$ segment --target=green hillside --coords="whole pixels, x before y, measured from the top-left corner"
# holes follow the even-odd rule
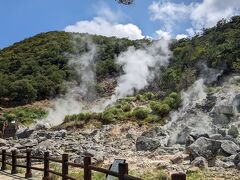
[[[85,42],[80,42],[82,38],[75,38],[74,43],[79,44],[84,44],[79,48],[74,50],[72,34],[64,32],[49,32],[47,33],[43,33],[17,43],[0,51],[0,106],[12,106],[26,104],[38,100],[53,98],[59,94],[64,92],[65,89],[63,81],[69,81],[75,78],[74,71],[67,65],[69,57],[69,54],[81,54],[89,50],[83,47]],[[114,59],[116,55],[125,50],[130,46],[139,46],[142,41],[131,41],[126,39],[108,38],[100,36],[91,36],[92,41],[99,45],[98,53],[96,61],[96,73],[98,78],[105,78],[108,76],[115,76],[119,71],[119,67],[115,64]],[[88,36],[85,33],[78,36]]]
[[[74,71],[67,65],[69,57],[68,56],[75,53],[80,54],[89,50],[84,45],[80,48],[74,50],[72,42],[73,34],[64,32],[49,32],[47,33],[42,33],[14,44],[7,48],[0,50],[0,106],[6,107],[27,104],[38,100],[49,99],[55,97],[60,94],[65,92],[64,81],[70,81],[74,79]],[[228,22],[222,20],[214,27],[210,29],[204,29],[203,35],[197,35],[190,39],[184,39],[179,41],[175,41],[170,45],[173,52],[173,57],[171,58],[169,67],[162,69],[161,76],[154,81],[146,91],[161,91],[167,94],[173,91],[178,92],[192,84],[200,73],[199,67],[199,63],[205,62],[210,67],[220,69],[227,73],[240,71],[240,16],[235,16]],[[96,73],[98,82],[107,77],[117,77],[121,72],[121,68],[115,63],[114,59],[120,52],[124,51],[130,46],[134,46],[138,48],[151,43],[147,40],[133,41],[125,39],[110,38],[101,36],[91,36],[86,34],[82,34],[78,36],[90,36],[93,42],[97,44],[99,48],[96,60]],[[75,38],[74,41],[81,41],[81,38]],[[82,45],[87,42],[81,42]]]

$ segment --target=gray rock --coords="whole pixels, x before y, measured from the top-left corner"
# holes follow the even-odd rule
[[[226,136],[226,129],[218,129],[218,133],[222,135],[223,137]]]
[[[0,147],[8,145],[7,144],[7,140],[0,138]]]
[[[238,165],[240,162],[240,153],[238,153],[234,158],[233,162],[234,162],[235,165]]]
[[[83,165],[84,159],[84,157],[83,156],[80,156],[76,157],[73,161],[74,163],[81,164]]]
[[[200,134],[197,132],[191,132],[190,136],[191,136],[196,140],[201,137],[209,138],[209,135],[206,133]]]
[[[17,138],[21,139],[22,138],[28,138],[34,131],[34,129],[24,128],[23,129],[19,129],[16,133]]]
[[[36,156],[43,157],[44,156],[44,152],[48,151],[47,150],[46,148],[42,147],[36,147],[32,149],[32,156]]]
[[[208,164],[207,160],[203,157],[199,156],[201,157],[196,157],[192,162],[193,165],[200,168],[204,168],[208,166]]]
[[[209,136],[210,139],[219,140],[223,140],[225,138],[220,134],[213,134]]]
[[[239,134],[238,128],[236,126],[232,125],[231,126],[228,131],[228,135],[232,136],[233,138],[237,138]]]
[[[187,147],[192,144],[195,140],[192,136],[188,136],[186,140],[186,147]]]
[[[192,129],[188,127],[185,127],[181,132],[177,134],[176,143],[179,144],[186,144],[187,137],[189,136],[192,131]]]
[[[216,167],[229,168],[234,168],[235,166],[236,165],[232,162],[225,162],[218,159],[217,161],[216,159],[215,165]]]
[[[55,137],[65,138],[64,137],[66,136],[67,132],[67,131],[63,129],[63,130],[58,131],[55,133]]]
[[[160,127],[156,127],[152,129],[143,133],[141,136],[147,137],[150,138],[154,138],[160,136],[166,136],[166,132]]]
[[[234,162],[234,160],[236,156],[237,155],[230,155],[232,156],[224,157],[222,160],[222,161],[227,162]]]
[[[174,164],[178,164],[182,162],[183,162],[183,155],[178,153],[179,154],[177,154],[173,157],[169,160]]]
[[[161,146],[160,141],[156,139],[152,138],[147,138],[149,137],[140,136],[142,137],[137,138],[136,145],[136,150],[139,151],[152,151],[156,149]]]
[[[209,139],[204,137],[201,137],[196,140],[196,141],[186,148],[187,153],[194,159],[199,156],[201,156],[207,159],[211,159],[216,156],[221,146],[221,142],[214,140]]]
[[[240,147],[233,142],[234,141],[224,140],[219,141],[221,142],[221,149],[223,153],[229,156],[232,155],[237,154],[238,151],[240,151]]]
[[[230,117],[224,114],[215,114],[213,120],[213,124],[217,125],[221,124],[219,125],[225,125],[230,124],[228,123],[232,120],[229,118]]]
[[[217,112],[215,113],[221,114],[228,115],[232,116],[234,114],[234,110],[233,106],[229,105],[220,105],[222,106],[217,106],[215,110]]]

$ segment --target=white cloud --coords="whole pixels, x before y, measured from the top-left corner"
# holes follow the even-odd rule
[[[115,36],[119,38],[128,38],[133,40],[138,39],[140,39],[145,38],[143,37],[141,29],[137,26],[133,24],[121,24],[117,23],[118,18],[120,13],[113,13],[109,8],[103,7],[104,8],[100,8],[98,12],[99,16],[95,17],[91,20],[85,20],[76,22],[74,25],[68,25],[64,30],[68,32],[73,32],[86,33],[100,35],[106,36],[108,37]]]
[[[177,40],[183,39],[188,37],[188,35],[184,34],[178,34],[176,37]]]
[[[208,28],[214,26],[220,20],[224,18],[228,19],[232,16],[240,14],[240,0],[204,0],[199,3],[193,2],[189,4],[179,3],[175,3],[168,1],[164,1],[154,2],[149,6],[149,10],[151,14],[151,20],[155,21],[159,20],[164,23],[163,29],[171,33],[173,29],[176,25],[180,25],[183,21],[190,20],[192,27],[189,27],[186,31],[191,37],[196,33],[200,32],[202,28]]]
[[[156,31],[157,36],[158,34],[158,39],[170,40],[171,38],[171,34],[169,32],[161,30],[157,30],[159,31]]]
[[[190,5],[185,5],[184,3],[176,4],[178,3],[164,2],[154,2],[149,6],[149,10],[151,14],[151,20],[156,21],[154,20],[159,20],[163,22],[165,30],[169,31],[171,32],[173,27],[177,21],[185,19],[188,17],[190,12],[191,12],[192,6]]]
[[[199,29],[203,27],[211,27],[215,25],[216,25],[217,22],[223,18],[225,18],[227,19],[234,15],[239,14],[240,6],[240,1],[238,0],[205,0],[201,3],[196,5],[191,14],[190,19],[192,20],[193,26],[197,29]]]
[[[193,37],[195,34],[195,32],[193,28],[190,28],[186,29],[186,31],[190,37]]]

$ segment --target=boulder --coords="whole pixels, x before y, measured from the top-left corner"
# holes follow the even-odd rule
[[[149,137],[140,136],[142,137],[138,137],[136,143],[136,150],[139,151],[152,151],[156,149],[161,146],[160,141],[156,139],[152,138],[147,138]]]
[[[203,137],[201,137],[196,140],[196,141],[186,148],[187,153],[194,159],[197,157],[201,156],[207,159],[211,159],[216,156],[218,152],[221,147],[221,142],[207,138]]]
[[[200,168],[204,168],[208,166],[208,164],[207,160],[203,157],[199,156],[201,157],[197,157],[192,161],[192,165],[193,165]]]
[[[19,129],[16,133],[17,138],[21,139],[22,138],[28,138],[34,131],[34,129],[26,128],[21,128],[23,129]]]
[[[228,135],[232,136],[233,138],[237,138],[239,134],[238,128],[234,125],[231,125],[231,126],[228,131]]]
[[[226,140],[222,140],[220,141],[221,143],[221,148],[222,152],[228,156],[236,154],[240,151],[240,147],[237,145],[232,141]]]

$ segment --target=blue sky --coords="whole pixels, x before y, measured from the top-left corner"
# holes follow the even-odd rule
[[[181,37],[193,36],[194,32],[198,32],[203,27],[212,27],[220,18],[229,18],[233,15],[239,14],[240,3],[239,0],[230,0],[226,1],[220,0],[135,0],[134,4],[130,6],[121,5],[112,0],[0,0],[0,48],[7,47],[13,43],[24,39],[42,32],[57,30],[61,30],[81,32],[89,32],[95,34],[106,33],[102,35],[110,36],[112,35],[122,37],[126,36],[132,39],[136,39],[148,36],[155,38],[169,37],[174,38],[178,35]]]

